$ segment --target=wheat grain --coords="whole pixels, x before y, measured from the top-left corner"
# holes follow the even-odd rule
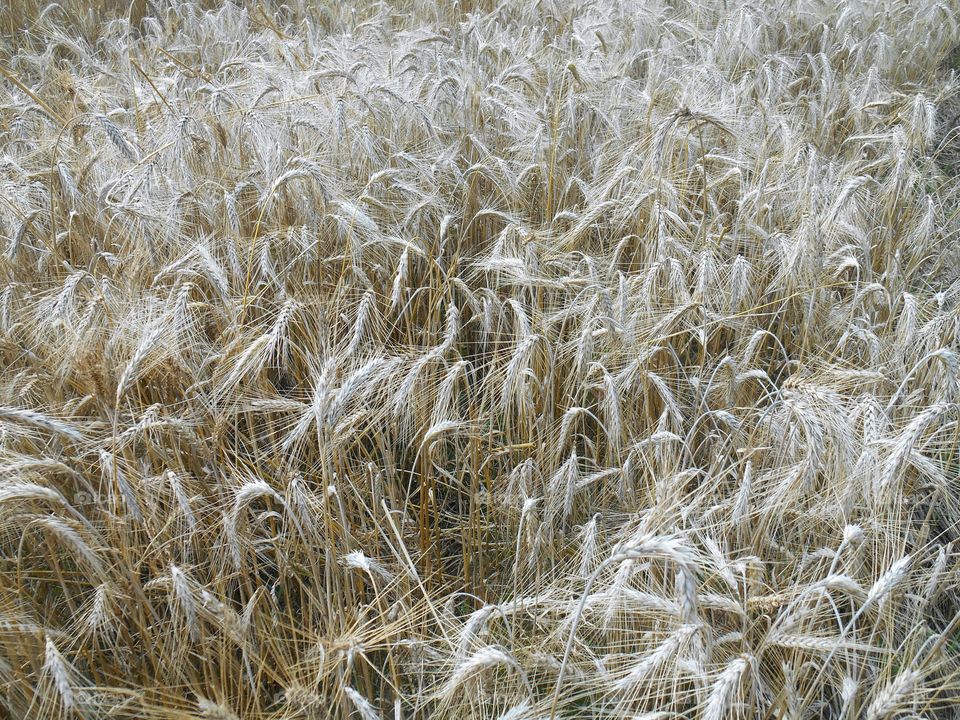
[[[958,79],[954,71],[960,28],[950,3],[755,3],[700,1],[377,3],[287,2],[167,3],[0,2],[0,565],[0,715],[14,717],[388,717],[468,718],[930,716],[949,715],[960,684],[955,646],[958,395]]]

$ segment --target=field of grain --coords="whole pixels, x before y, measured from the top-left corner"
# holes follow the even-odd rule
[[[459,2],[115,0],[11,1],[0,14],[0,718],[22,719],[411,720],[954,718],[960,715],[960,237],[960,3],[922,0],[478,0]]]

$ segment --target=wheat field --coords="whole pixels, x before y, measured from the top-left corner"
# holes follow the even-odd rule
[[[0,714],[12,719],[407,720],[950,718],[960,717],[960,238],[960,5],[954,0],[579,0],[278,2],[15,0],[0,10]]]

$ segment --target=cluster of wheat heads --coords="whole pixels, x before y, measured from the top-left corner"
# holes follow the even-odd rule
[[[134,13],[69,3],[6,12],[0,68],[0,716],[19,718],[311,719],[808,718],[951,717],[960,698],[958,286],[948,250],[956,241],[956,179],[937,157],[955,139],[940,110],[956,96],[948,61],[960,39],[954,2],[545,1],[541,3],[301,3],[201,8],[197,2],[149,2]]]

